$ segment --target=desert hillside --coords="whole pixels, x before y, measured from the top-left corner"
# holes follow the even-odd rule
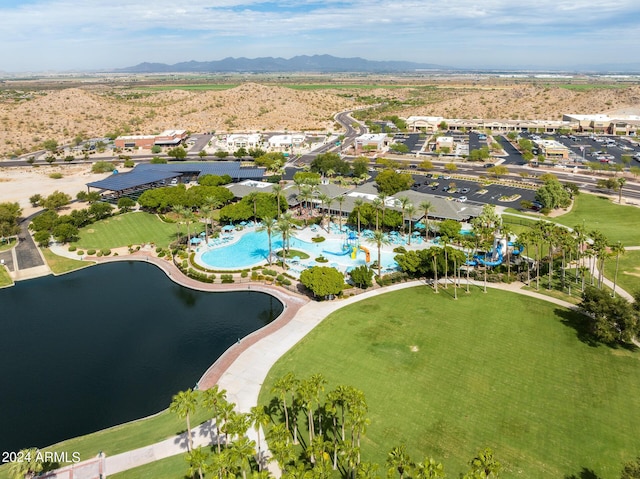
[[[79,135],[87,138],[107,135],[111,133],[148,134],[172,128],[186,129],[194,132],[209,131],[225,132],[244,131],[325,131],[334,129],[333,113],[358,106],[387,104],[380,115],[396,114],[402,117],[413,115],[430,115],[454,118],[539,119],[559,119],[563,113],[603,113],[615,111],[638,113],[640,109],[640,86],[575,90],[529,84],[447,84],[369,89],[318,89],[298,90],[280,86],[246,83],[228,90],[188,91],[180,90],[158,91],[126,89],[118,86],[96,89],[71,88],[41,92],[30,100],[0,102],[0,157],[31,151],[39,147],[44,140],[54,139],[61,144],[70,142]]]

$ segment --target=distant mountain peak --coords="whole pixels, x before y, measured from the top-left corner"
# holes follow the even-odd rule
[[[242,73],[311,72],[328,73],[351,72],[385,73],[394,72],[407,72],[419,70],[455,70],[455,68],[438,65],[403,61],[373,61],[358,57],[348,58],[335,57],[327,54],[319,55],[300,55],[287,59],[280,57],[240,58],[226,57],[221,60],[201,62],[192,60],[171,65],[162,63],[143,62],[138,65],[115,70],[119,72],[139,73],[196,72],[229,72]]]

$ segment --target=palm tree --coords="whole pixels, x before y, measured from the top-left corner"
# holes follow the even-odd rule
[[[253,218],[254,222],[257,222],[257,205],[258,193],[256,192],[252,192],[247,195],[248,202],[249,201],[252,203],[253,207]]]
[[[500,231],[506,243],[506,249],[504,252],[505,261],[507,262],[508,276],[509,282],[511,278],[511,250],[508,245],[511,235],[514,235],[514,230],[508,224],[503,224]]]
[[[290,372],[276,381],[275,382],[271,392],[279,394],[282,402],[285,420],[286,432],[290,431],[289,426],[289,414],[287,404],[287,395],[290,394],[294,395],[297,388],[297,380],[292,372]],[[288,436],[287,441],[288,443]]]
[[[438,294],[438,270],[437,261],[441,251],[440,247],[432,246],[427,251],[427,255],[432,258],[433,265],[434,271],[434,292]]]
[[[412,226],[413,220],[413,215],[415,214],[416,210],[415,206],[411,203],[409,203],[405,206],[405,210],[408,218],[409,229],[408,240],[408,245],[411,245]]]
[[[405,230],[405,212],[407,207],[410,203],[410,199],[406,196],[403,196],[398,199],[399,203],[400,202],[402,213],[402,231],[404,234]]]
[[[389,245],[390,241],[384,233],[379,230],[373,231],[373,236],[369,239],[367,241],[376,245],[377,249],[377,263],[378,277],[382,276],[381,275],[381,249],[383,245]]]
[[[380,193],[379,193],[377,197],[381,200],[382,216],[382,225],[384,228],[384,223],[386,208],[386,200],[388,199],[388,195],[386,193],[382,192]]]
[[[274,184],[271,191],[272,193],[275,197],[277,205],[277,210],[276,217],[277,219],[280,215],[281,211],[280,210],[280,196],[283,190],[283,189],[282,185],[278,184]]]
[[[444,466],[440,463],[436,462],[436,460],[430,457],[424,459],[424,461],[420,462],[415,465],[415,479],[437,479],[445,477]]]
[[[361,207],[364,203],[364,200],[361,198],[356,198],[354,201],[354,206],[357,211],[357,227],[358,235],[360,235],[361,227]]]
[[[432,203],[428,201],[422,201],[419,205],[420,211],[421,209],[424,213],[424,217],[426,229],[426,237],[428,240],[429,234],[429,216],[428,218],[429,213],[433,207]]]
[[[191,414],[195,412],[197,405],[197,393],[190,388],[185,391],[181,391],[174,395],[170,407],[170,411],[176,413],[181,418],[186,418],[187,430],[187,436],[188,442],[187,441],[188,451],[192,451],[193,445],[191,431],[190,418]]]
[[[272,234],[277,227],[277,223],[275,219],[269,216],[266,216],[260,219],[262,224],[256,231],[266,231],[268,236],[268,244],[269,248],[268,253],[268,262],[271,267],[272,263]]]
[[[322,217],[323,222],[324,218],[327,212],[327,206],[329,203],[331,199],[327,194],[321,193],[321,194],[317,196],[321,203]],[[329,222],[326,227],[326,231],[329,232],[330,226],[330,219]]]
[[[616,257],[616,261],[614,278],[613,287],[613,296],[615,299],[616,295],[617,280],[619,265],[619,257],[625,253],[625,249],[622,243],[619,240],[617,243],[611,246],[611,251]]]
[[[262,470],[262,453],[261,446],[260,433],[261,427],[269,424],[270,418],[266,411],[264,406],[255,406],[251,407],[249,415],[252,424],[257,435],[258,455],[258,466],[259,470]]]
[[[291,217],[289,213],[284,213],[281,217],[277,222],[275,228],[281,233],[283,245],[282,254],[283,267],[286,271],[286,259],[287,253],[289,249],[291,236],[294,236],[294,225],[292,221]]]
[[[479,477],[486,478],[497,477],[501,468],[501,464],[495,458],[491,449],[487,448],[478,453],[476,457],[470,461],[471,471],[472,477]]]
[[[389,474],[396,472],[399,474],[399,478],[403,479],[405,473],[407,469],[411,467],[411,461],[406,451],[406,445],[400,445],[402,446],[395,447],[387,454],[386,464],[389,468]]]
[[[246,436],[242,436],[237,440],[232,443],[230,450],[231,457],[234,463],[238,464],[241,470],[243,479],[247,479],[247,470],[250,469],[250,463],[249,458],[255,455],[255,443],[247,438]]]
[[[374,207],[376,214],[376,230],[379,230],[379,213],[383,207],[383,203],[381,199],[377,197],[372,200],[372,206]]]
[[[200,215],[204,218],[205,222],[205,242],[209,243],[208,242],[209,238],[209,222],[213,209],[210,205],[205,204],[200,207],[199,211]]]
[[[619,204],[621,204],[621,200],[622,192],[623,188],[626,183],[626,179],[624,177],[621,177],[617,178],[617,187],[619,195]]]
[[[37,448],[31,448],[27,449],[19,450],[18,456],[22,460],[16,460],[11,462],[9,468],[9,474],[12,479],[31,479],[39,475],[43,470],[43,465],[42,456]]]
[[[300,202],[302,208],[309,208],[308,202],[310,201],[313,195],[313,192],[311,186],[307,185],[302,185],[299,189],[299,193],[298,195]]]
[[[193,476],[197,470],[200,479],[203,479],[204,475],[208,468],[207,462],[209,455],[202,447],[198,447],[198,448],[186,454],[186,459],[190,466],[188,474],[193,477]]]
[[[346,200],[346,198],[344,195],[340,195],[335,198],[335,199],[339,205],[339,216],[338,214],[339,220],[339,227],[341,231],[342,229],[342,210],[343,204]]]
[[[228,402],[226,398],[226,390],[220,390],[217,384],[212,387],[202,392],[202,404],[206,409],[211,411],[216,424],[216,441],[218,454],[221,450],[221,423],[224,411]]]

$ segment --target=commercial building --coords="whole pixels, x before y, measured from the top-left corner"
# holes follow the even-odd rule
[[[224,140],[225,145],[228,150],[235,150],[241,148],[255,148],[261,145],[262,141],[262,135],[257,133],[253,134],[230,134],[225,137]]]
[[[356,154],[362,153],[363,151],[368,150],[380,151],[388,145],[389,139],[386,133],[380,133],[376,134],[365,134],[358,137],[354,141],[354,145],[356,150]]]
[[[304,143],[306,139],[306,135],[302,134],[284,134],[282,135],[274,135],[269,138],[268,141],[269,148],[274,149],[284,149],[296,147],[300,147]]]
[[[536,145],[540,152],[547,160],[554,161],[564,161],[569,159],[569,149],[562,144],[554,140],[534,140],[534,144]]]
[[[154,145],[163,146],[174,146],[179,144],[188,137],[186,130],[166,130],[158,135],[138,135],[120,136],[115,139],[114,143],[117,148],[134,148],[151,149]]]

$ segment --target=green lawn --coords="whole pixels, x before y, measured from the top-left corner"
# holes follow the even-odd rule
[[[182,432],[186,429],[186,422],[166,410],[161,413],[148,419],[128,423],[91,434],[68,440],[42,450],[60,452],[69,451],[78,452],[82,460],[88,459],[95,456],[100,450],[109,455],[113,455],[157,442]],[[200,424],[209,418],[210,414],[205,411],[199,410],[191,420],[192,425]],[[1,466],[0,471],[0,479],[9,479],[7,466]]]
[[[6,240],[0,243],[0,252],[8,250],[15,246],[16,242],[16,238],[14,237]]]
[[[173,456],[125,471],[113,475],[109,475],[109,479],[184,479],[188,477],[187,474],[189,467],[185,454],[181,454]]]
[[[564,225],[571,227],[584,224],[588,230],[597,229],[606,235],[610,242],[622,241],[625,246],[640,245],[640,236],[637,229],[631,226],[640,224],[640,209],[632,206],[619,205],[604,197],[588,194],[582,194],[577,197],[573,210],[552,220]]]
[[[640,291],[640,251],[636,250],[626,251],[619,259],[619,268],[617,280],[618,285],[631,294],[634,294],[635,291]],[[605,276],[613,282],[615,275],[615,267],[616,261],[615,256],[606,259],[605,270]]]
[[[79,249],[94,249],[113,248],[127,246],[131,244],[152,243],[165,247],[176,238],[177,230],[177,225],[162,222],[157,216],[147,213],[136,212],[111,217],[100,221],[81,229],[79,234],[80,238],[78,242],[74,243]],[[186,233],[186,227],[182,224],[181,231]],[[191,226],[192,232],[197,228]]]
[[[4,266],[0,266],[0,287],[2,287],[9,286],[13,284],[13,281],[10,276],[8,271],[7,270]]]
[[[274,367],[265,382],[259,401],[268,404],[273,380],[292,370],[300,378],[321,371],[332,387],[348,383],[366,392],[371,422],[363,446],[363,459],[384,464],[387,451],[403,442],[414,461],[430,455],[444,462],[449,478],[467,470],[467,462],[481,447],[490,446],[504,465],[503,478],[551,478],[578,477],[584,469],[591,469],[602,479],[617,478],[623,462],[636,458],[640,450],[640,416],[635,413],[640,406],[640,377],[637,373],[640,352],[591,346],[581,341],[574,325],[579,316],[551,304],[515,294],[493,290],[484,295],[477,290],[454,301],[449,294],[434,294],[429,288],[417,287],[372,298],[335,312],[292,349]]]
[[[95,262],[84,261],[72,259],[56,255],[47,248],[40,248],[48,265],[54,274],[62,274],[92,265]]]

